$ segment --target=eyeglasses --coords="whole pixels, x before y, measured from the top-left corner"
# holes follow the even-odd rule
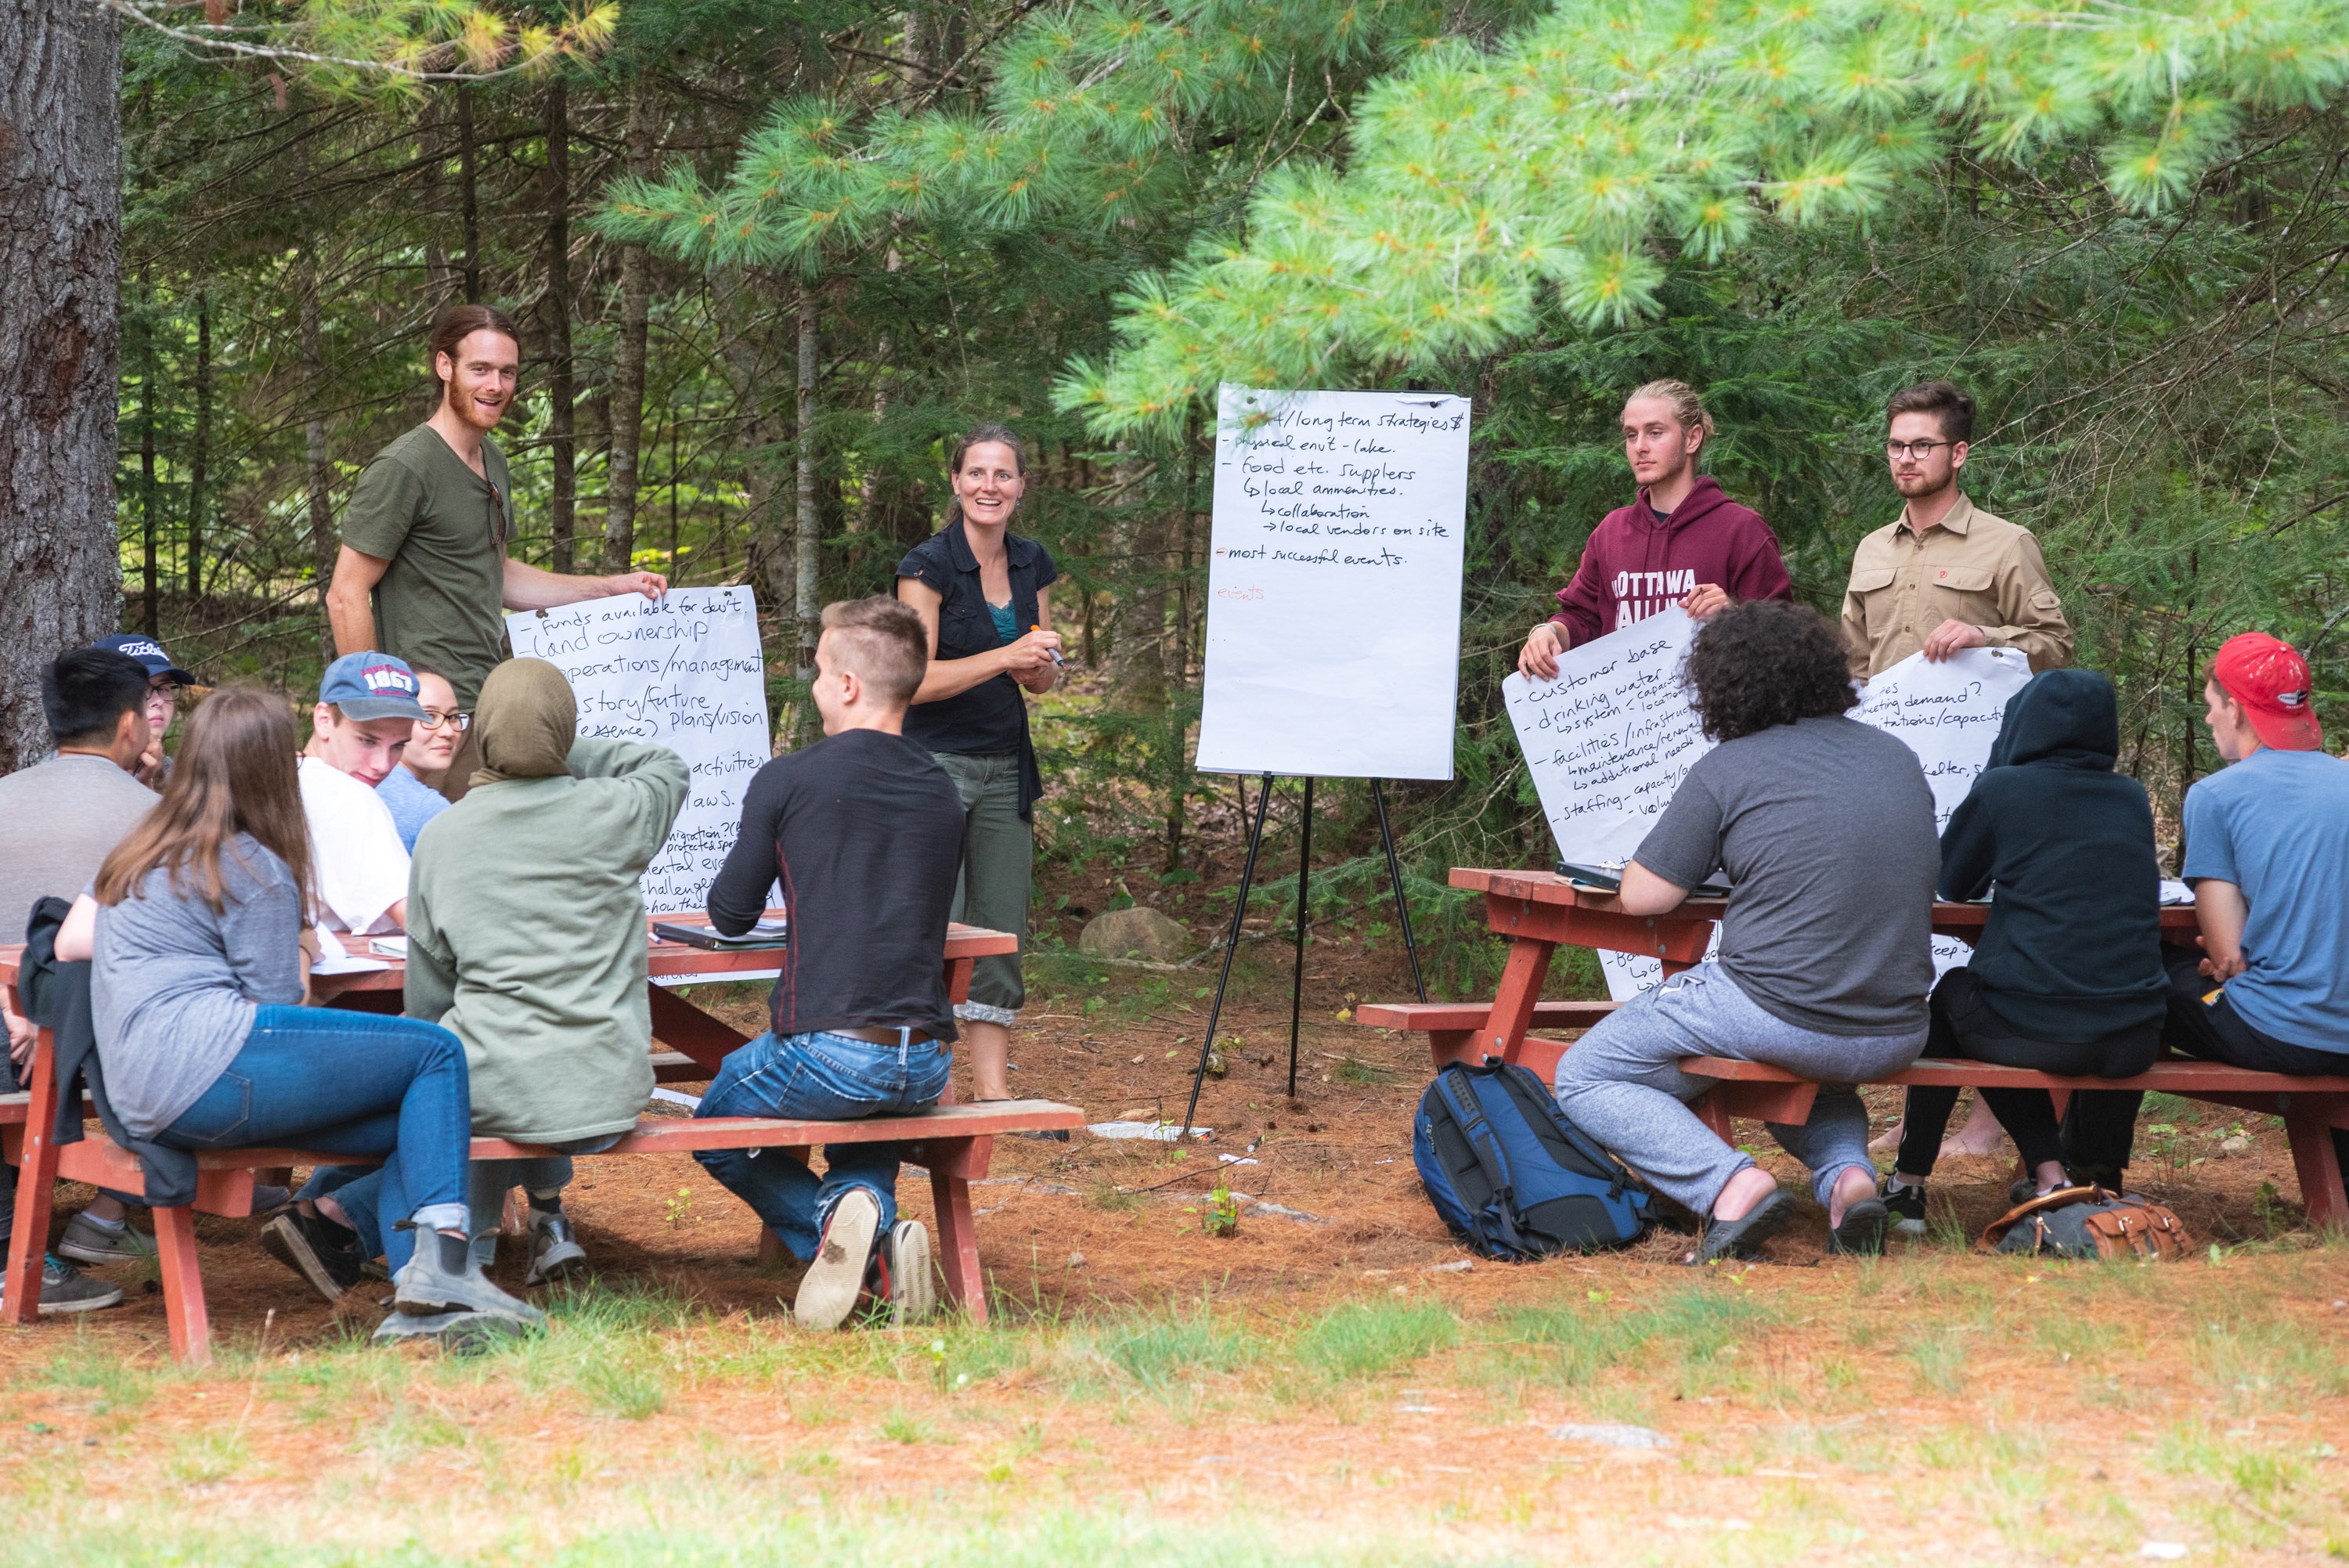
[[[1936,448],[1956,444],[1946,440],[1920,441],[1908,441],[1888,440],[1886,447],[1888,457],[1895,460],[1906,458],[1924,459]]]
[[[470,727],[470,714],[456,711],[441,712],[426,709],[424,717],[417,722],[419,727],[429,730],[448,726],[461,733]]]

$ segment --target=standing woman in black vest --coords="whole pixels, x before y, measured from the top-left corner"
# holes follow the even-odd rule
[[[955,448],[949,471],[954,496],[944,529],[910,552],[897,566],[897,596],[919,614],[928,632],[932,659],[905,720],[905,738],[928,748],[959,790],[967,818],[965,857],[951,918],[1026,937],[1031,884],[1034,805],[1042,789],[1023,693],[1047,693],[1057,681],[1061,638],[1050,628],[1049,590],[1058,570],[1043,545],[1011,533],[1009,524],[1025,488],[1024,456],[1017,436],[999,424],[975,427]],[[1025,997],[1019,957],[1013,954],[978,959],[968,1000],[957,1007],[973,1066],[976,1099],[1011,1099],[1007,1072],[1009,1029]]]

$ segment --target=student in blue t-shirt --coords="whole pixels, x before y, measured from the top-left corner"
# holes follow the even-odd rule
[[[2171,950],[2166,1042],[2183,1053],[2252,1069],[2302,1075],[2349,1073],[2349,902],[2342,893],[2349,864],[2349,763],[2323,752],[2321,728],[2310,707],[2312,681],[2305,659],[2286,643],[2256,632],[2230,638],[2220,650],[2205,689],[2208,723],[2226,769],[2193,785],[2186,796],[2184,878],[2194,886],[2203,954]],[[2333,1131],[2336,1150],[2349,1170],[2349,1132]]]
[[[469,726],[471,715],[460,711],[452,684],[439,671],[410,665],[419,686],[419,700],[425,717],[417,722],[400,760],[376,788],[390,812],[402,841],[412,856],[421,828],[451,804],[441,789],[456,749]]]

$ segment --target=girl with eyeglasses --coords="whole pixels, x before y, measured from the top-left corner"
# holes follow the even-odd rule
[[[442,781],[469,727],[471,716],[460,710],[453,686],[445,676],[428,667],[410,665],[419,683],[419,701],[426,717],[414,724],[412,735],[398,763],[376,789],[389,809],[403,843],[412,855],[421,828],[452,803],[441,791]]]

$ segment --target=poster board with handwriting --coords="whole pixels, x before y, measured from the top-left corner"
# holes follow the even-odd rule
[[[578,734],[653,743],[678,752],[691,770],[691,795],[642,881],[647,911],[656,915],[698,912],[739,829],[743,791],[771,753],[764,670],[754,596],[748,587],[673,589],[657,603],[633,593],[506,617],[514,656],[543,658],[563,669],[578,700]]]
[[[1444,394],[1328,391],[1267,391],[1226,385],[1219,395],[1201,722],[1195,763],[1201,771],[1430,779],[1453,778],[1470,400]]]

